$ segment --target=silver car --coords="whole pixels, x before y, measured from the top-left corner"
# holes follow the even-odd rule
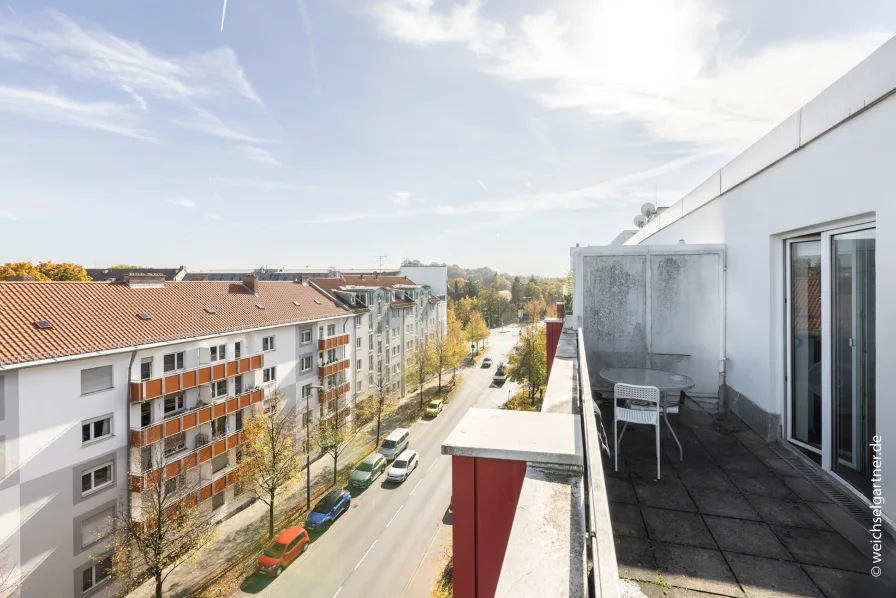
[[[363,488],[369,487],[376,478],[385,471],[387,461],[380,453],[373,453],[363,460],[350,475],[349,482],[349,486]]]

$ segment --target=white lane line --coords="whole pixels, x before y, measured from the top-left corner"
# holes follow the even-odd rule
[[[361,565],[377,542],[377,540],[376,539],[358,563],[354,569],[355,572],[360,566]]]
[[[423,480],[420,480],[411,492],[409,496],[412,496]]]
[[[387,525],[386,528],[388,528],[395,519],[403,507],[403,505],[402,504],[390,520]]]
[[[342,591],[343,587],[344,586],[340,586],[340,587],[336,592],[333,597],[334,598]]]
[[[433,468],[438,461],[438,457],[437,459],[433,461],[433,462],[427,470],[427,473]]]

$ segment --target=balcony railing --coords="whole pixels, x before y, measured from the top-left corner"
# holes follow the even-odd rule
[[[346,334],[338,335],[325,339],[319,339],[318,344],[318,350],[322,351],[337,348],[349,344],[350,340],[350,335]]]
[[[321,392],[319,399],[322,401],[328,401],[348,392],[349,392],[350,388],[350,384],[347,382],[340,385],[336,386],[332,388],[327,392]]]
[[[264,353],[257,353],[240,359],[223,363],[216,363],[178,372],[171,373],[162,377],[147,380],[131,381],[131,402],[140,402],[160,397],[164,395],[188,389],[263,368],[264,364]]]
[[[259,402],[263,400],[263,393],[261,388],[252,388],[238,396],[209,405],[199,406],[189,411],[179,413],[162,421],[139,428],[131,428],[131,447],[139,447],[148,445],[178,433],[186,431]]]
[[[349,368],[351,360],[347,358],[324,366],[319,366],[319,377],[325,377],[340,372]]]

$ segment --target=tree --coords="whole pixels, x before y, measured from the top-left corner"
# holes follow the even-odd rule
[[[468,297],[475,298],[478,294],[482,286],[481,281],[468,281],[464,286],[464,292]]]
[[[8,557],[5,553],[9,547],[7,546],[0,550],[0,598],[12,598],[21,588],[21,579],[20,574],[13,565],[10,564]]]
[[[526,302],[523,308],[524,312],[528,317],[531,323],[537,323],[541,318],[542,313],[545,311],[546,307],[542,298],[533,298]]]
[[[41,272],[39,268],[35,266],[30,262],[19,262],[17,263],[7,263],[0,267],[0,280],[5,280],[12,276],[33,276],[36,281],[47,281],[51,279]]]
[[[546,360],[547,356],[546,329],[527,325],[520,333],[520,348],[509,356],[509,367],[507,375],[513,381],[526,384],[529,388],[530,400],[534,405],[536,391],[546,384],[547,380]]]
[[[473,300],[469,297],[464,297],[454,303],[455,313],[462,326],[465,327],[468,325],[473,314],[476,310]]]
[[[563,284],[563,297],[565,314],[569,315],[572,314],[573,308],[573,292],[574,284],[572,271],[570,270],[564,279]]]
[[[292,407],[286,408],[283,403],[280,390],[275,389],[263,408],[256,409],[247,420],[243,429],[245,440],[241,450],[247,465],[242,473],[251,485],[256,497],[269,506],[269,539],[274,537],[274,508],[277,495],[299,479],[302,474],[301,452],[297,442],[296,410]]]
[[[478,347],[479,343],[488,337],[490,333],[485,321],[480,313],[476,310],[473,314],[465,330],[467,338],[470,342]]]
[[[135,272],[138,272],[146,267],[136,265],[122,264],[116,264],[118,265],[109,266],[108,270],[109,269],[131,270]]]
[[[86,270],[81,265],[70,263],[64,263],[40,262],[37,268],[49,279],[55,281],[88,281],[92,280],[87,274]]]
[[[513,280],[511,287],[511,293],[512,297],[511,300],[514,304],[518,305],[522,300],[522,291],[523,289],[522,282],[519,276],[516,276]]]
[[[336,484],[338,471],[338,459],[353,443],[357,435],[358,427],[352,427],[345,421],[340,422],[338,407],[336,415],[329,419],[321,417],[312,437],[312,441],[322,453],[329,455],[333,460],[333,483]]]
[[[447,362],[453,369],[452,384],[456,377],[456,369],[462,362],[466,354],[466,346],[464,331],[453,309],[449,309],[447,313]]]
[[[423,410],[424,382],[432,375],[434,366],[434,350],[432,344],[432,340],[425,342],[418,340],[406,363],[406,371],[405,375],[408,386],[415,385],[419,388],[420,409]]]
[[[438,393],[441,394],[442,386],[442,376],[445,369],[452,367],[451,360],[452,356],[451,351],[451,341],[447,327],[437,326],[436,331],[432,334],[431,339],[432,355],[433,367],[438,376]],[[449,318],[454,316],[449,315]]]
[[[148,578],[154,579],[156,598],[163,596],[163,585],[168,576],[180,566],[194,559],[198,550],[210,544],[216,538],[216,528],[198,505],[200,479],[197,472],[187,472],[165,479],[168,461],[161,446],[153,446],[152,471],[142,477],[142,490],[128,501],[126,496],[119,499],[110,522],[111,534],[111,558],[104,549],[103,557],[96,557],[97,562],[106,564],[111,578],[117,581],[124,593],[130,593]],[[188,478],[196,478],[193,482],[188,482]],[[111,559],[111,564],[101,558]]]
[[[394,410],[397,398],[393,390],[391,381],[382,368],[374,373],[373,384],[369,386],[370,397],[358,404],[357,410],[359,419],[365,421],[376,420],[376,437],[375,444],[378,445],[381,435],[381,426],[383,418]]]

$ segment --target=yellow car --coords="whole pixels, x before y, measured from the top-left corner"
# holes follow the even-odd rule
[[[442,411],[444,407],[444,403],[441,399],[437,399],[429,402],[425,410],[425,415],[429,417],[436,417]]]

